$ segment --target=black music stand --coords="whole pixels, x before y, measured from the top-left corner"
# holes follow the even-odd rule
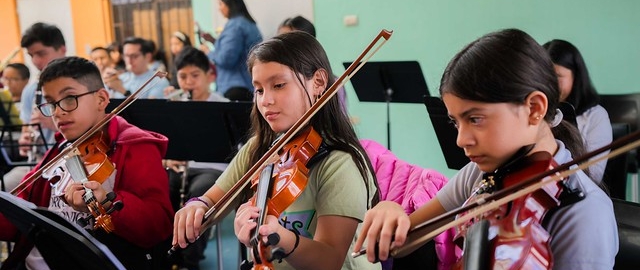
[[[442,100],[438,97],[434,97],[424,96],[424,103],[429,114],[430,119],[433,126],[442,152],[445,158],[448,168],[458,170],[460,169],[470,162],[469,158],[464,154],[464,150],[456,145],[458,131],[450,122],[447,110]]]
[[[107,247],[96,240],[83,229],[69,222],[60,216],[45,209],[37,207],[32,203],[25,201],[5,192],[0,192],[0,212],[22,232],[38,249],[46,262],[51,269],[126,269]]]
[[[170,101],[154,99],[139,99],[119,114],[130,123],[143,129],[157,132],[169,138],[169,145],[165,158],[177,160],[193,160],[201,162],[229,162],[241,144],[247,140],[246,135],[249,128],[249,118],[252,102],[212,102],[186,101]],[[117,105],[124,100],[118,99],[112,99],[106,111],[110,111]]]
[[[143,129],[157,132],[169,137],[169,145],[165,158],[177,160],[193,160],[201,162],[219,162],[226,163],[231,160],[241,145],[245,143],[248,138],[248,131],[250,124],[250,114],[253,102],[210,102],[188,101],[172,101],[153,99],[139,99],[119,114],[129,122]],[[217,227],[219,269],[222,269],[221,232]],[[124,100],[118,99],[112,99],[106,111],[110,111]]]
[[[359,100],[365,102],[386,102],[387,126],[387,148],[391,150],[390,120],[390,102],[405,103],[422,103],[422,97],[430,94],[420,66],[417,61],[391,61],[389,62],[368,62],[351,78],[351,82]],[[346,62],[342,64],[347,68],[351,65],[351,62]]]

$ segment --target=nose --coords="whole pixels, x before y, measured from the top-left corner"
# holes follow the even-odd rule
[[[459,125],[458,128],[458,132],[456,142],[457,146],[461,148],[465,148],[470,146],[474,144],[475,142],[473,136],[464,125]]]
[[[38,70],[42,71],[44,68],[44,60],[37,56],[33,56],[32,59],[33,64],[34,64]]]
[[[195,79],[190,77],[191,76],[187,76],[186,80],[185,78],[185,83],[188,85],[192,85],[190,84],[194,83]]]
[[[274,103],[273,95],[271,95],[271,92],[265,89],[262,94],[263,95],[258,96],[260,103],[261,106],[268,106]]]

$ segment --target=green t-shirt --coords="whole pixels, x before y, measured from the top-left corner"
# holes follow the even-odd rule
[[[356,164],[348,153],[334,150],[326,157],[317,163],[310,169],[307,186],[294,203],[283,212],[279,218],[281,225],[287,229],[292,229],[298,231],[301,237],[313,238],[316,227],[317,217],[327,215],[333,215],[349,217],[362,221],[368,205],[367,198],[367,191],[364,181],[357,168]],[[226,192],[242,177],[249,168],[250,148],[252,144],[257,142],[252,138],[239,152],[231,162],[229,166],[216,182],[217,186]],[[364,255],[354,259],[350,254],[362,224],[358,224],[358,228],[345,259],[342,269],[381,269],[380,264],[370,264]],[[376,192],[372,177],[368,177],[369,195],[369,201]],[[284,260],[279,264],[274,261],[275,269],[293,269]]]

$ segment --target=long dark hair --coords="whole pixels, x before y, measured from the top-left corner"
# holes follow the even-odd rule
[[[255,23],[255,21],[250,14],[243,0],[221,0],[222,2],[226,4],[229,9],[229,13],[228,17],[231,18],[238,16],[242,16],[246,18],[248,20],[254,23]]]
[[[555,39],[544,44],[543,46],[547,51],[550,56],[553,63],[564,67],[572,71],[573,79],[572,89],[566,101],[574,106],[576,111],[576,115],[580,115],[590,108],[599,104],[599,96],[591,81],[586,65],[580,52],[574,45],[564,40]]]
[[[334,83],[335,79],[332,75],[330,63],[324,50],[320,44],[313,36],[301,31],[295,31],[280,35],[256,45],[249,54],[247,64],[250,73],[255,62],[275,62],[289,67],[295,74],[299,74],[308,79],[312,78],[316,71],[323,69],[327,71],[328,77],[327,89]],[[343,151],[350,154],[364,180],[368,192],[369,188],[367,180],[370,176],[377,188],[377,181],[369,159],[366,153],[359,142],[354,130],[336,95],[325,104],[310,121],[310,125],[322,135],[324,143],[332,149]],[[277,136],[259,112],[255,102],[251,114],[251,132],[258,142],[250,152],[255,154],[251,159],[251,164],[255,164],[268,149]],[[373,204],[377,203],[379,198],[377,191],[373,198]],[[302,80],[298,77],[300,83],[304,86]],[[367,198],[371,199],[369,193]]]
[[[478,101],[488,103],[503,103],[524,104],[526,97],[531,93],[538,90],[544,93],[548,100],[548,109],[544,117],[545,121],[552,122],[556,116],[560,95],[557,77],[551,59],[542,47],[531,37],[523,31],[515,29],[507,29],[485,35],[466,46],[450,61],[441,79],[440,94],[449,93],[463,99]],[[583,155],[585,151],[582,138],[577,128],[568,122],[563,120],[560,124],[552,129],[553,135],[564,143],[574,157]]]

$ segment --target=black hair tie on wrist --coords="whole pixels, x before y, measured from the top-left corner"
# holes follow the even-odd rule
[[[289,230],[292,232],[293,232],[296,238],[295,243],[293,248],[290,252],[286,254],[282,257],[283,259],[286,258],[290,255],[295,251],[299,244],[300,237],[298,232],[296,230],[292,229]]]

